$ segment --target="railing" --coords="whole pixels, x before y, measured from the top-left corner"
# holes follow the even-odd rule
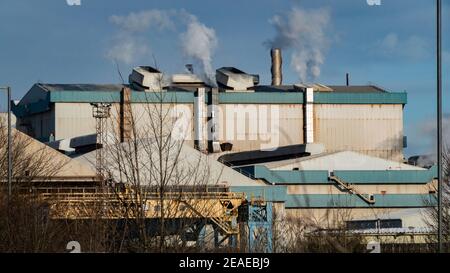
[[[234,165],[226,161],[220,160],[222,161],[218,161],[221,163],[227,166],[228,167],[229,167],[245,176],[246,176],[254,180],[257,180],[257,178],[252,175],[252,174],[245,171],[240,168],[234,168]]]
[[[354,188],[348,183],[343,182],[340,178],[332,175],[331,174],[330,179],[336,182],[343,188],[350,192],[351,194],[355,194],[365,201],[366,202],[370,204],[374,204],[375,202],[375,200],[367,198],[366,196],[358,191]]]
[[[162,194],[156,192],[150,193],[137,194],[138,197],[144,199],[160,199],[161,197],[164,199],[172,199],[174,200],[181,199],[244,199],[245,197],[243,193],[233,192],[190,192],[186,193],[180,192],[167,192]],[[64,192],[50,193],[45,193],[40,194],[43,198],[50,199],[57,199],[82,200],[91,199],[105,199],[114,200],[119,198],[124,199],[133,199],[134,193],[124,193],[102,192],[82,192],[84,193],[76,192]]]

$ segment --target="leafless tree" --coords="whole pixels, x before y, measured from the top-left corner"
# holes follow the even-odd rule
[[[364,240],[356,234],[353,234],[347,229],[346,222],[352,218],[352,213],[351,209],[326,209],[324,214],[318,218],[311,213],[300,216],[293,214],[284,215],[284,213],[274,216],[273,236],[274,252],[283,253],[341,253],[364,252]]]
[[[128,251],[146,252],[153,251],[165,252],[170,251],[185,251],[186,242],[181,235],[198,222],[207,223],[207,216],[217,210],[217,202],[209,202],[205,198],[208,194],[208,187],[217,183],[217,176],[210,173],[207,157],[193,151],[186,144],[186,136],[176,130],[187,130],[179,127],[180,113],[177,112],[177,101],[163,89],[163,79],[161,75],[158,87],[153,90],[141,93],[145,98],[139,108],[128,102],[114,107],[105,132],[107,141],[103,148],[103,168],[105,178],[109,183],[109,192],[113,192],[122,209],[123,227],[125,236],[131,236],[127,241]]]
[[[445,253],[450,251],[450,183],[449,185],[450,178],[450,148],[445,144],[443,155],[443,163],[442,167],[443,175],[443,182],[442,186],[443,190],[442,195],[442,219],[443,249]],[[429,245],[429,251],[436,251],[438,241],[437,237],[438,229],[438,214],[437,199],[430,200],[423,200],[429,206],[426,212],[423,216],[427,226],[431,228],[433,235],[427,236],[427,242]],[[429,191],[432,192],[437,193],[439,188],[435,180],[435,183],[431,183]]]
[[[66,162],[58,162],[52,161],[49,149],[45,149],[44,145],[37,142],[18,131],[12,130],[12,193],[10,197],[8,193],[7,176],[7,133],[6,120],[0,116],[0,215],[0,252],[40,252],[44,251],[49,252],[56,251],[58,248],[57,244],[61,242],[63,236],[60,229],[62,227],[49,219],[49,205],[38,196],[32,189],[49,181],[50,177],[56,174]]]

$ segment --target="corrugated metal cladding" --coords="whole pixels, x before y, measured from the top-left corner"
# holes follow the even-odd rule
[[[369,155],[399,161],[403,160],[403,109],[402,105],[387,104],[371,105],[352,105],[330,104],[317,104],[314,108],[315,130],[316,142],[323,143],[328,152],[347,150],[351,150],[363,153]]]
[[[303,105],[299,104],[266,104],[262,105],[252,104],[219,104],[219,140],[222,142],[229,142],[233,144],[233,152],[272,148],[289,145],[303,143]]]
[[[55,138],[57,140],[96,133],[95,132],[95,120],[92,116],[92,105],[85,103],[55,103],[55,111],[56,115],[54,128]],[[193,109],[191,104],[177,104],[176,111],[169,112],[168,119],[166,123],[168,129],[173,129],[175,122],[181,126],[181,122],[183,122],[180,117],[186,117],[186,131],[188,135],[185,141],[189,141],[193,140],[193,127],[192,120],[188,118],[191,117]],[[143,103],[133,103],[132,106],[133,114],[136,124],[137,129],[141,128],[147,130],[150,119],[149,113],[155,113],[154,105]],[[118,126],[119,104],[114,103],[111,108],[111,118],[107,124],[108,130],[112,130],[112,123],[116,126],[115,130],[118,130]],[[163,113],[166,113],[175,106],[171,104],[164,104],[162,109]]]

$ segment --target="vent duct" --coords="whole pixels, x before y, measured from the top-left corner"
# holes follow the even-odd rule
[[[150,91],[159,90],[164,86],[161,86],[163,83],[162,73],[158,70],[152,67],[148,66],[138,66],[140,67],[135,67],[129,77],[129,82],[134,90],[143,91]]]

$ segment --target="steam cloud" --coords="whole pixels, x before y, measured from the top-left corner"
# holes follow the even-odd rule
[[[437,135],[437,125],[435,119],[431,119],[422,121],[416,128],[417,134],[422,143],[425,140],[431,140],[426,150],[427,160],[435,162],[437,157],[436,153],[437,141],[436,139]],[[444,113],[442,120],[443,138],[444,150],[450,149],[450,142],[448,141],[450,138],[450,113]]]
[[[315,79],[321,74],[321,66],[325,60],[325,53],[329,46],[329,40],[326,32],[330,19],[330,13],[328,9],[318,9],[306,10],[295,7],[292,10],[281,16],[277,14],[268,21],[273,25],[276,31],[275,37],[266,43],[271,47],[278,47],[284,49],[292,49],[291,61],[291,65],[298,75],[302,82],[310,81]]]
[[[118,32],[113,41],[113,45],[107,52],[106,56],[110,59],[119,61],[130,64],[150,53],[150,48],[148,40],[144,39],[146,32],[151,29],[158,31],[177,31],[176,24],[181,24],[185,31],[179,35],[182,51],[185,56],[199,62],[208,79],[212,81],[213,70],[212,65],[212,57],[217,46],[218,40],[214,29],[207,26],[199,21],[197,17],[183,10],[159,10],[153,9],[129,14],[125,16],[114,15],[109,18],[110,22],[118,27]]]
[[[217,46],[218,42],[214,29],[210,28],[199,22],[195,16],[189,16],[186,32],[180,34],[180,38],[182,46],[183,51],[186,56],[192,58],[197,61],[201,63],[203,69],[208,79],[211,83],[216,81],[212,79],[214,74],[212,66],[212,56]]]
[[[148,10],[136,13],[131,13],[126,16],[122,16],[114,15],[109,18],[110,22],[120,28],[113,40],[112,47],[107,51],[106,56],[110,59],[130,64],[142,57],[150,54],[150,47],[146,41],[140,34],[152,29],[159,31],[161,31],[174,28],[174,24],[170,18],[172,12],[168,11],[154,10]]]

